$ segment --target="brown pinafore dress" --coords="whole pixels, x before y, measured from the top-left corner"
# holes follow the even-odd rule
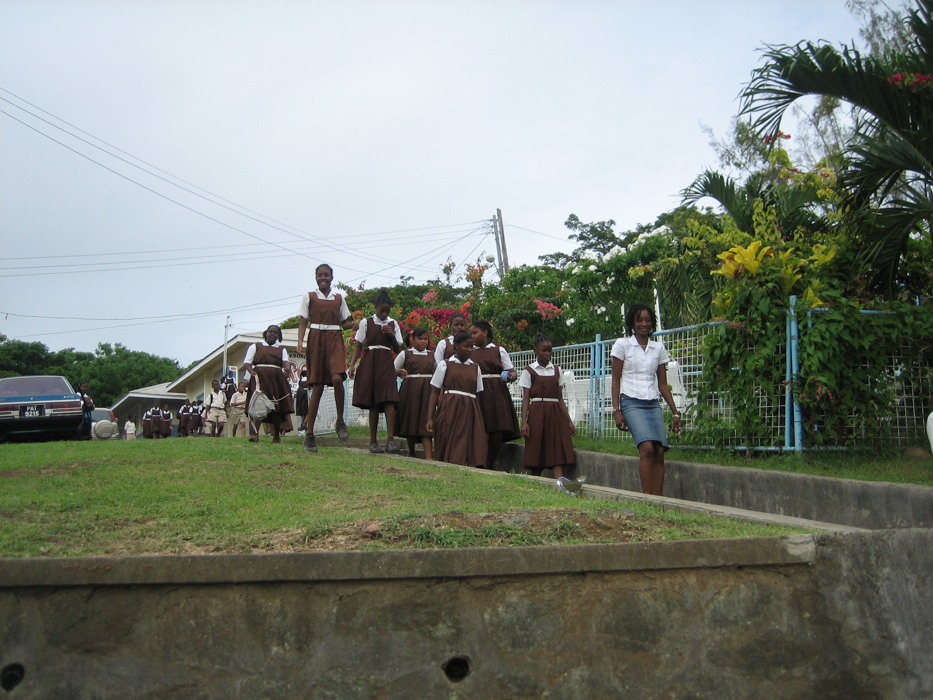
[[[325,300],[318,297],[316,291],[309,293],[309,303],[308,320],[309,326],[306,349],[306,365],[308,376],[308,383],[312,385],[316,384],[333,385],[333,375],[342,375],[345,380],[347,368],[343,334],[339,326],[342,320],[340,317],[341,295],[335,294],[334,300]],[[315,326],[329,326],[333,329],[322,329]]]
[[[258,374],[261,391],[275,404],[273,411],[282,420],[294,412],[293,400],[290,386],[282,370],[283,364],[281,346],[269,346],[257,341],[255,355],[252,363],[254,372],[250,379],[247,401],[248,407],[256,388],[256,378]],[[271,413],[264,422],[270,422]]]
[[[572,443],[569,420],[560,404],[560,368],[554,364],[555,374],[552,376],[540,376],[530,366],[526,368],[531,375],[532,383],[529,393],[528,423],[530,430],[530,436],[526,438],[523,464],[524,468],[541,469],[575,464],[575,456]]]
[[[478,399],[483,415],[486,433],[503,432],[502,442],[516,440],[521,437],[518,420],[506,382],[502,381],[501,376],[503,369],[499,346],[474,349],[470,359],[480,366],[483,377],[484,391],[479,394]]]
[[[433,375],[436,365],[432,352],[420,356],[409,351],[405,351],[405,361],[403,367],[409,375],[403,380],[399,395],[399,404],[396,433],[403,438],[420,438],[431,437],[431,433],[427,432],[428,408],[431,391],[430,379]]]
[[[487,442],[481,410],[476,397],[477,365],[473,364],[465,365],[445,359],[447,368],[434,426],[435,459],[449,463],[477,467],[481,467],[485,464],[487,453]]]
[[[363,409],[377,409],[382,410],[387,403],[397,404],[399,400],[397,377],[394,365],[393,344],[392,336],[387,336],[382,331],[383,326],[375,323],[371,317],[366,323],[365,352],[355,374],[352,406]],[[395,332],[395,320],[388,324]]]

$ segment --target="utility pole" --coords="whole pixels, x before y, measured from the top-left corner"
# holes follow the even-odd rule
[[[504,277],[504,272],[502,268],[502,252],[499,237],[498,221],[495,215],[492,220],[494,237],[497,253],[495,263],[500,278]]]
[[[226,378],[227,374],[227,355],[228,333],[228,329],[230,321],[230,316],[227,316],[226,319],[224,337],[223,364],[221,376]]]
[[[496,217],[499,233],[499,239],[501,247],[500,253],[501,257],[503,274],[507,274],[509,270],[508,256],[507,251],[501,209],[497,209],[497,219]]]

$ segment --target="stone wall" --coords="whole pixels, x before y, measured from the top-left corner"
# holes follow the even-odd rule
[[[11,699],[96,698],[260,699],[265,698],[753,698],[927,698],[933,695],[933,600],[925,579],[933,568],[933,538],[927,529],[888,532],[714,541],[527,548],[275,555],[56,560],[0,560],[0,675]]]
[[[664,496],[689,501],[712,504],[867,529],[933,527],[933,488],[915,485],[830,478],[759,469],[691,463],[668,459],[666,463]],[[576,473],[587,475],[587,483],[641,493],[637,458],[577,450]],[[502,446],[496,468],[505,471],[522,471],[523,445],[510,443]]]

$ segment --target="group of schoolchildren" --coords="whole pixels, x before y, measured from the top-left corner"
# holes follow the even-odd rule
[[[344,381],[347,376],[354,379],[352,405],[370,412],[370,452],[400,453],[396,436],[405,439],[413,456],[416,443],[422,443],[425,458],[491,470],[502,443],[525,437],[524,467],[534,475],[551,468],[555,478],[563,477],[563,469],[575,463],[571,438],[576,432],[561,394],[567,380],[551,361],[552,343],[544,334],[537,337],[534,348],[537,360],[518,374],[505,348],[495,343],[493,328],[486,320],[475,321],[468,329],[464,315],[456,314],[450,318],[450,334],[431,351],[429,330],[417,327],[409,336],[406,349],[398,323],[389,316],[393,302],[384,288],[374,300],[374,315],[355,323],[343,298],[332,290],[333,270],[326,263],[315,270],[317,289],[305,295],[299,312],[298,351],[306,354],[307,384],[310,390],[304,446],[308,452],[318,452],[314,430],[318,407],[325,387],[333,386],[337,415],[335,429],[340,440],[350,438],[344,419]],[[273,359],[280,352],[281,330],[271,325],[263,342],[255,346]],[[507,385],[518,378],[523,393],[521,430]],[[346,364],[342,332],[345,328],[356,331],[349,369]],[[386,416],[387,440],[384,447],[376,440],[380,412]]]

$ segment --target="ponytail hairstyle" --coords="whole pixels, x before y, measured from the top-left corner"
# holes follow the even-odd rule
[[[546,334],[542,333],[538,333],[535,338],[533,347],[537,347],[541,344],[545,342],[549,342],[553,344],[551,339]]]
[[[471,325],[478,328],[486,333],[487,337],[487,343],[493,342],[493,328],[488,320],[478,320]]]
[[[408,347],[413,347],[413,343],[414,339],[424,336],[430,336],[428,329],[424,327],[417,327],[410,332]],[[430,341],[429,346],[430,348]]]
[[[457,345],[467,340],[473,341],[471,334],[466,331],[461,331],[455,336],[454,340],[454,344]]]
[[[375,307],[376,306],[384,304],[388,304],[391,308],[393,306],[393,302],[386,288],[381,288],[379,292],[375,298],[373,303]]]

